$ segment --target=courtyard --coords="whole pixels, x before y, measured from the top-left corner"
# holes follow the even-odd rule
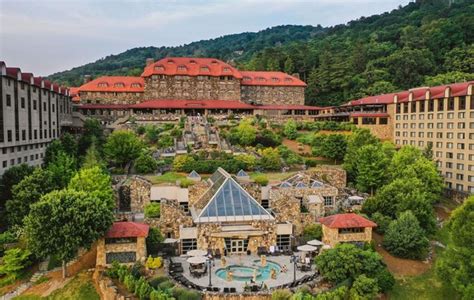
[[[187,287],[202,290],[209,290],[223,292],[235,292],[239,293],[247,291],[256,291],[286,287],[293,288],[305,283],[309,283],[320,279],[313,263],[309,263],[309,268],[302,270],[298,263],[298,268],[292,261],[292,256],[287,255],[267,256],[265,264],[262,266],[262,257],[256,255],[234,254],[218,259],[216,258],[211,260],[210,276],[207,257],[203,257],[203,266],[205,271],[198,277],[193,271],[193,265],[188,262],[190,256],[183,255],[172,258],[169,268],[171,278]],[[306,255],[300,252],[293,255],[299,260]],[[229,277],[229,271],[233,274]]]

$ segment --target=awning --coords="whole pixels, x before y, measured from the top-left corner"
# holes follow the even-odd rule
[[[255,230],[257,231],[241,231],[225,232],[221,232],[211,233],[210,237],[221,237],[225,238],[226,237],[231,238],[235,237],[236,238],[247,238],[250,236],[260,236],[266,233],[263,231]]]

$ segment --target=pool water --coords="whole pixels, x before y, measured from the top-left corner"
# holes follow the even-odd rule
[[[228,271],[232,271],[233,275],[233,281],[246,281],[250,282],[253,278],[254,273],[256,269],[257,274],[256,279],[258,281],[264,281],[269,279],[271,275],[271,270],[274,269],[277,275],[281,272],[281,267],[278,263],[271,261],[267,261],[266,267],[262,267],[260,260],[254,260],[251,266],[235,265],[230,265],[224,268],[217,269],[215,273],[220,279],[227,280],[227,275]]]

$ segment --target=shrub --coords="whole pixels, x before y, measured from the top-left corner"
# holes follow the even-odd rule
[[[145,126],[141,125],[136,128],[136,133],[140,135],[144,134],[146,130]]]
[[[180,180],[180,187],[183,188],[188,188],[190,186],[195,184],[196,183],[192,180],[185,178],[184,178]]]
[[[291,291],[284,289],[277,289],[279,290],[275,290],[272,294],[272,300],[290,300],[292,295]]]
[[[254,179],[254,182],[261,186],[266,186],[268,184],[269,180],[267,176],[263,174],[259,174],[259,175],[254,176],[253,181]]]
[[[161,207],[159,203],[152,202],[152,203],[147,204],[144,209],[144,211],[145,217],[150,218],[159,218],[160,216],[160,209]]]
[[[146,267],[150,269],[157,269],[162,267],[162,258],[160,257],[152,258],[154,257],[150,256],[147,259],[146,263]]]
[[[165,290],[170,289],[174,287],[174,283],[168,280],[166,281],[165,281],[159,284],[158,288],[162,290]]]
[[[139,173],[145,174],[154,172],[157,168],[157,163],[156,161],[151,154],[147,151],[143,151],[140,155],[135,161],[135,170]]]
[[[157,289],[161,283],[168,281],[169,281],[169,278],[165,276],[157,276],[150,280],[150,284],[153,288]]]
[[[134,276],[130,274],[127,274],[125,277],[123,282],[125,286],[129,292],[133,293],[135,289],[135,282],[136,280]]]
[[[25,250],[18,248],[13,248],[5,251],[0,268],[0,275],[5,275],[8,277],[15,279],[19,278],[23,272],[25,268],[31,264],[31,260],[30,259],[31,253],[29,250]]]
[[[321,225],[317,224],[309,224],[311,225],[307,225],[303,230],[303,238],[306,242],[311,240],[316,239],[320,240],[322,236],[322,229]]]
[[[136,261],[130,270],[130,273],[133,277],[137,279],[141,277],[143,274],[142,275],[143,269],[143,265],[139,262],[137,260],[137,263]]]
[[[356,278],[350,290],[350,298],[353,299],[374,299],[377,294],[379,290],[379,288],[377,284],[377,280],[370,278],[369,278],[364,275],[361,275]]]

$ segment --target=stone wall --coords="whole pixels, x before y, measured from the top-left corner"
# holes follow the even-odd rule
[[[358,128],[362,128],[369,129],[372,134],[378,138],[382,140],[392,141],[393,135],[393,125],[389,124],[385,125],[373,124],[375,125],[365,124],[358,124],[357,126]]]
[[[147,256],[146,246],[146,242],[145,237],[138,237],[136,243],[128,243],[106,244],[104,238],[99,239],[97,243],[97,253],[96,266],[105,266],[107,265],[106,261],[106,257],[107,253],[126,252],[136,252],[136,261],[140,261],[144,262]]]
[[[242,101],[244,102],[256,104],[266,104],[289,105],[304,105],[304,87],[282,86],[260,86],[242,85],[241,88]]]
[[[100,299],[105,300],[125,300],[125,296],[119,294],[118,288],[114,284],[111,279],[104,275],[104,270],[101,268],[96,268],[93,274],[93,279],[96,289],[100,296]]]
[[[151,183],[146,179],[140,176],[133,176],[126,179],[123,185],[128,187],[130,195],[130,203],[131,211],[135,213],[139,213],[143,212],[146,205],[150,203]]]
[[[193,227],[193,221],[191,216],[187,214],[184,210],[180,208],[179,204],[175,201],[169,201],[165,200],[161,202],[160,218],[146,218],[145,221],[149,226],[160,228],[161,233],[166,237],[169,236],[173,238],[179,238],[179,230],[180,226],[189,227]]]
[[[80,92],[79,95],[81,100],[80,101],[81,104],[133,104],[142,102],[144,100],[143,96],[143,92]]]
[[[358,233],[351,233],[339,234],[337,228],[330,228],[324,225],[322,225],[323,236],[322,240],[325,244],[329,244],[333,247],[340,242],[370,242],[372,239],[372,227],[365,227],[364,232]]]
[[[153,75],[150,77],[145,78],[144,99],[165,99],[200,100],[240,100],[240,81],[237,79],[230,76],[223,77],[225,78],[209,76],[167,76]]]
[[[343,168],[339,166],[324,165],[320,165],[316,167],[306,172],[306,173],[312,177],[315,177],[320,179],[339,189],[345,188],[347,184],[347,173]]]
[[[232,294],[223,294],[205,293],[203,296],[202,300],[269,300],[273,299],[271,293],[262,293],[264,292],[256,294],[257,293],[245,294],[247,293]]]
[[[193,206],[198,209],[202,209],[207,203],[209,199],[205,199],[202,197],[205,193],[210,187],[210,186],[206,180],[199,182],[197,182],[193,185],[188,187],[188,199],[189,207]]]

